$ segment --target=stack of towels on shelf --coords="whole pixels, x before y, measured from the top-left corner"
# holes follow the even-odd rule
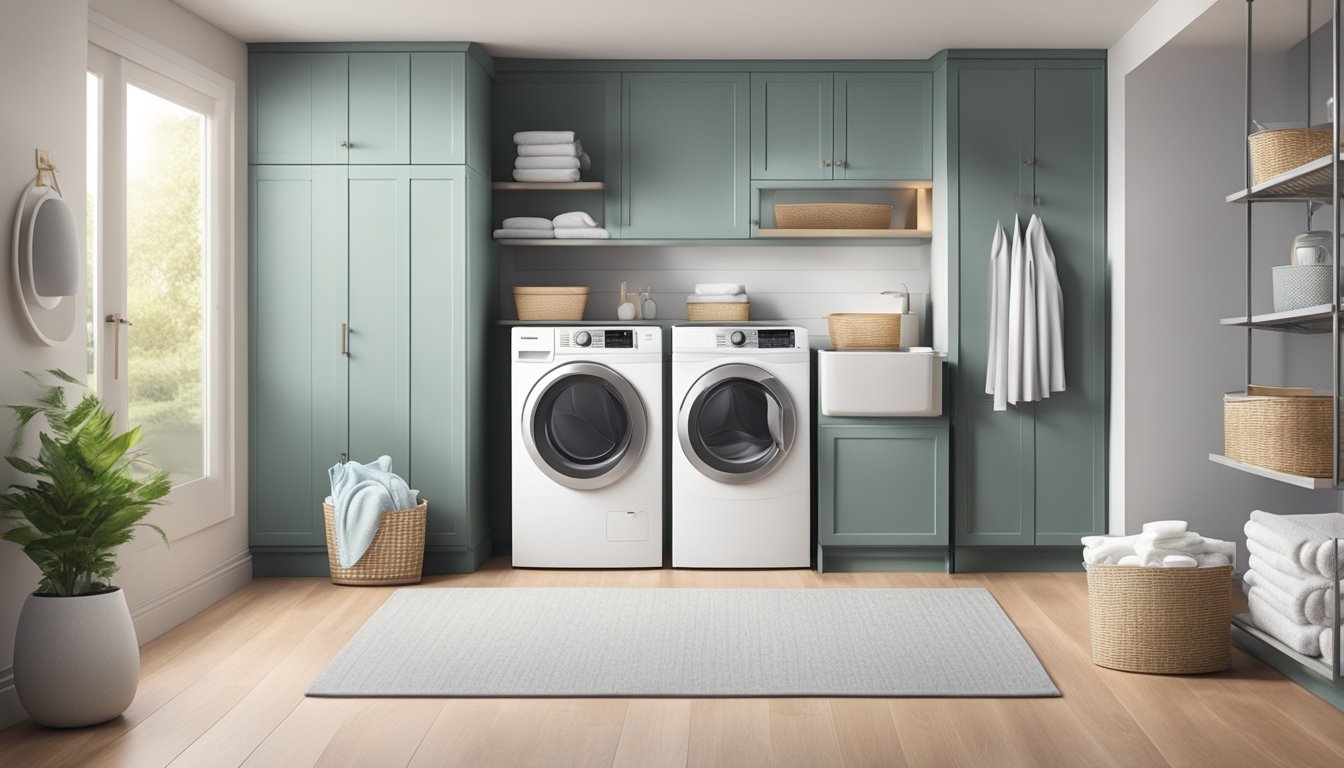
[[[712,283],[708,284],[695,284],[694,293],[686,298],[689,303],[749,303],[749,297],[744,284],[736,283]]]
[[[1247,572],[1243,575],[1243,587],[1247,596],[1252,620],[1259,629],[1273,636],[1298,653],[1313,657],[1327,657],[1333,648],[1332,602],[1338,601],[1336,590],[1335,538],[1344,538],[1344,514],[1278,515],[1254,510],[1244,528],[1249,555]],[[1339,556],[1344,560],[1344,542]]]
[[[334,535],[339,562],[342,568],[353,567],[367,551],[377,533],[383,513],[414,508],[418,505],[418,492],[411,490],[403,479],[391,471],[391,458],[385,455],[368,464],[351,461],[334,465],[329,470],[331,493],[326,502],[332,505]]]
[[[517,154],[513,176],[519,182],[565,183],[578,182],[591,166],[591,160],[573,131],[522,131],[514,134],[514,141],[517,146]]]
[[[587,212],[575,211],[560,214],[553,219],[538,217],[512,217],[504,219],[500,228],[493,232],[494,239],[609,239],[609,232],[603,228]]]
[[[1089,564],[1109,564],[1144,567],[1189,568],[1234,565],[1236,554],[1236,543],[1205,537],[1190,531],[1185,521],[1170,520],[1145,523],[1140,534],[1125,536],[1084,536],[1081,541],[1084,546],[1084,563]]]

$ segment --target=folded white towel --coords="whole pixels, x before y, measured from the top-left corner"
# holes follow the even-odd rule
[[[574,211],[560,214],[554,217],[552,221],[555,228],[579,228],[586,227],[595,228],[600,225],[593,217],[586,212],[582,211]]]
[[[557,227],[554,231],[556,239],[610,239],[610,234],[607,229],[593,227],[573,228],[569,228]]]
[[[1096,547],[1108,542],[1127,541],[1132,545],[1137,539],[1139,535],[1122,536],[1100,535],[1089,535],[1081,538],[1081,542],[1084,547]]]
[[[694,293],[698,295],[733,295],[745,293],[745,285],[740,283],[707,283],[694,285]]]
[[[1162,521],[1154,521],[1143,524],[1142,531],[1145,534],[1149,534],[1155,537],[1164,537],[1177,535],[1186,533],[1188,530],[1188,525],[1186,521],[1172,520],[1166,520]]]
[[[1203,537],[1196,533],[1187,532],[1168,536],[1153,536],[1149,534],[1143,534],[1141,539],[1150,541],[1156,548],[1194,552],[1195,548],[1204,541]]]
[[[531,229],[544,230],[548,231],[554,228],[551,220],[543,217],[510,217],[504,219],[501,225],[501,229]]]
[[[515,159],[515,169],[523,170],[548,169],[582,170],[581,158],[548,156],[542,157],[528,157],[520,156]]]
[[[1135,555],[1134,549],[1131,543],[1126,541],[1117,540],[1106,542],[1096,547],[1084,549],[1084,563],[1091,564],[1105,563],[1110,564],[1116,564],[1123,558]]]
[[[569,157],[581,157],[583,153],[582,144],[578,140],[571,143],[532,144],[518,145],[517,152],[518,156],[525,157],[552,156]]]
[[[582,152],[579,157],[580,169],[583,174],[587,174],[591,167],[591,159],[587,152]]]
[[[688,295],[687,299],[688,303],[749,303],[749,298],[748,294],[742,293],[743,294],[725,295],[714,295],[692,294]]]
[[[1160,564],[1164,556],[1175,554],[1189,554],[1183,546],[1178,546],[1184,542],[1176,542],[1177,545],[1167,546],[1159,540],[1154,539],[1145,534],[1139,537],[1134,543],[1134,552],[1146,561],[1151,560],[1153,564]],[[1153,553],[1162,553],[1157,556]]]
[[[554,231],[550,230],[530,229],[498,229],[493,232],[494,239],[555,239]]]
[[[512,171],[515,181],[521,182],[544,183],[572,183],[580,180],[580,171],[576,169],[525,169]]]
[[[1162,563],[1162,567],[1167,568],[1193,568],[1198,567],[1198,563],[1195,557],[1183,554],[1181,555],[1169,555],[1163,558]]]
[[[1244,530],[1248,538],[1296,561],[1304,575],[1315,574],[1330,577],[1334,575],[1332,561],[1334,549],[1333,538],[1344,538],[1344,514],[1336,513],[1301,515],[1276,515],[1258,510],[1252,512]],[[1344,566],[1344,547],[1342,547],[1340,566]]]
[[[1262,584],[1270,591],[1281,593],[1281,606],[1286,614],[1296,621],[1324,626],[1331,625],[1329,597],[1334,594],[1333,580],[1318,575],[1302,577],[1287,574],[1272,566],[1256,555],[1252,555],[1248,560],[1249,570],[1244,578],[1253,579],[1257,585]],[[1341,615],[1344,615],[1344,602],[1340,602]]]
[[[1231,561],[1235,561],[1237,550],[1235,542],[1225,541],[1212,538],[1204,538],[1200,544],[1190,550],[1197,554],[1218,554],[1226,556]]]
[[[576,140],[574,131],[556,131],[536,130],[516,132],[513,136],[514,143],[520,145],[567,144]]]
[[[1263,592],[1260,586],[1252,585],[1248,593],[1248,602],[1253,622],[1260,629],[1270,634],[1298,653],[1312,657],[1322,657],[1322,647],[1331,648],[1333,639],[1333,629],[1297,623],[1280,611],[1275,602]]]
[[[1215,567],[1232,565],[1232,559],[1223,554],[1217,553],[1201,553],[1193,555],[1199,567]]]

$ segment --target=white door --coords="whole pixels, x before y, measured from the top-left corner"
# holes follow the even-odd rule
[[[174,540],[231,517],[233,488],[228,340],[231,325],[225,206],[228,183],[219,123],[221,100],[120,53],[90,44],[88,85],[89,253],[89,379],[107,407],[115,412],[120,429],[141,426],[146,461],[168,472],[174,487],[167,504],[149,517]],[[154,544],[154,537],[141,537],[144,547]]]

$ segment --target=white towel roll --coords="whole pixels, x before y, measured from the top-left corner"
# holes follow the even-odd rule
[[[515,169],[522,170],[551,169],[574,170],[583,170],[580,158],[571,157],[530,157],[520,156],[515,159]]]
[[[1162,567],[1167,568],[1193,568],[1198,567],[1198,562],[1194,557],[1187,555],[1168,555],[1162,559]]]
[[[518,145],[517,155],[521,157],[556,156],[563,157],[581,157],[583,153],[581,142],[575,141],[571,143],[537,144]]]
[[[1142,532],[1157,537],[1161,537],[1174,536],[1188,532],[1188,523],[1184,521],[1174,520],[1164,520],[1162,521],[1154,521],[1143,524],[1142,528]]]
[[[586,212],[582,211],[574,211],[560,214],[554,217],[552,221],[555,228],[580,228],[584,227],[595,228],[600,224],[590,215]]]
[[[543,217],[510,217],[504,219],[501,225],[501,229],[533,229],[549,231],[554,228],[551,220]]]
[[[520,145],[533,145],[566,144],[575,142],[576,138],[574,131],[559,131],[536,130],[516,132],[513,136],[514,143]]]
[[[1127,555],[1120,558],[1117,564],[1123,566],[1142,567],[1142,560],[1136,555]]]
[[[694,293],[698,295],[733,295],[745,293],[745,285],[740,283],[708,283],[694,285]]]

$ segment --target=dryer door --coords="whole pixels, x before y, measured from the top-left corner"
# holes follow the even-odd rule
[[[604,487],[617,481],[637,463],[644,450],[647,428],[645,407],[633,386],[620,374],[604,365],[588,362],[577,362],[560,366],[548,373],[534,385],[525,402],[520,425],[525,447],[537,466],[557,483],[575,489],[592,489]]]
[[[773,472],[787,456],[795,440],[797,415],[792,399],[780,381],[768,372],[754,365],[734,363],[714,368],[702,375],[690,388],[680,406],[678,416],[678,436],[685,456],[701,473],[720,482],[737,484],[755,481]]]

